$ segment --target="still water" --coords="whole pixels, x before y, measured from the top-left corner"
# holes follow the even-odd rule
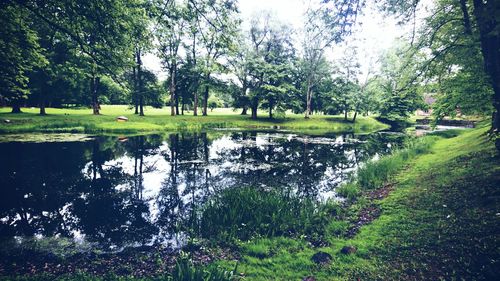
[[[0,143],[0,185],[2,192],[0,199],[0,242],[15,239],[21,241],[27,237],[67,239],[88,247],[108,251],[114,251],[133,246],[162,244],[173,248],[186,238],[182,231],[182,224],[196,216],[194,210],[200,210],[209,198],[224,189],[246,187],[287,189],[302,197],[314,198],[318,200],[336,199],[335,188],[349,177],[363,162],[387,153],[403,141],[404,136],[390,133],[375,133],[367,135],[344,134],[317,136],[272,132],[231,132],[223,131],[207,133],[180,133],[165,135],[152,135],[123,138],[113,137],[94,137],[77,141],[27,142],[12,141]]]

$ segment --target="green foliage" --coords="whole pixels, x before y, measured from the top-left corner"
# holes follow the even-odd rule
[[[0,19],[0,49],[0,100],[3,99],[8,103],[14,106],[14,111],[18,111],[22,101],[26,99],[29,93],[28,82],[28,72],[35,67],[42,66],[47,63],[38,42],[38,35],[31,29],[32,22],[29,13],[9,3],[2,3],[0,6],[0,12],[2,15]]]
[[[268,191],[255,188],[237,188],[224,191],[219,195],[211,199],[203,209],[201,216],[200,233],[202,237],[224,241],[230,241],[234,239],[247,240],[257,236],[272,237],[284,235],[285,236],[304,234],[315,236],[322,236],[327,221],[340,210],[335,203],[320,204],[310,199],[302,199],[290,194],[273,190]]]
[[[100,97],[101,103],[106,104],[127,104],[129,97],[123,93],[127,92],[117,83],[110,78],[105,76],[105,77],[101,78],[100,83],[101,83],[100,87],[100,91],[101,95]]]
[[[168,281],[226,281],[237,280],[233,273],[238,269],[236,268],[232,271],[226,271],[214,265],[206,266],[194,265],[191,259],[188,258],[188,256],[181,253],[181,255],[178,259],[171,275],[165,279]]]
[[[336,193],[344,198],[345,198],[352,201],[356,199],[360,195],[360,191],[358,186],[354,183],[353,182],[349,182],[342,185],[336,189]]]
[[[216,97],[210,97],[208,101],[208,106],[213,112],[213,109],[222,107],[224,106],[223,101]]]
[[[422,93],[419,84],[422,77],[418,77],[418,71],[422,61],[422,54],[404,42],[398,42],[397,45],[385,53],[382,57],[381,75],[374,80],[371,89],[372,92],[379,94],[378,111],[383,119],[396,123],[405,121],[415,110],[424,106]]]
[[[420,34],[419,43],[432,50],[432,55],[427,61],[426,74],[434,81],[438,79],[439,83],[430,83],[429,88],[437,100],[433,107],[433,115],[437,121],[447,116],[456,117],[457,114],[490,116],[493,110],[491,102],[493,91],[491,82],[484,70],[484,62],[480,48],[480,43],[474,34],[468,34],[463,21],[458,21],[454,19],[463,17],[463,11],[459,1],[442,0],[437,2],[433,16],[427,18]],[[452,42],[450,38],[455,38]]]

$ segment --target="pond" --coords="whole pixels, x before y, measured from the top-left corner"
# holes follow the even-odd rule
[[[186,237],[182,225],[196,217],[196,210],[200,210],[210,197],[226,189],[248,187],[270,189],[287,190],[302,198],[343,200],[335,195],[335,188],[349,177],[363,162],[389,152],[403,141],[405,135],[381,132],[364,135],[342,134],[317,136],[277,132],[236,131],[217,131],[208,133],[181,133],[127,137],[109,137],[73,138],[65,141],[61,138],[48,142],[7,141],[0,144],[0,185],[2,189],[0,200],[0,242],[13,241],[20,243],[29,239],[58,239],[72,241],[83,249],[98,249],[105,252],[119,251],[127,247],[162,244],[166,247],[175,248],[182,244]]]

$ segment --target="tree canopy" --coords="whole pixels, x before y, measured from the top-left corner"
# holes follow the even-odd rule
[[[252,18],[246,27],[235,0],[185,0],[67,1],[23,1],[11,0],[0,3],[2,29],[0,33],[0,104],[12,107],[13,112],[20,112],[22,106],[38,106],[41,114],[46,114],[45,106],[89,106],[96,115],[102,103],[128,104],[135,108],[135,114],[144,115],[146,104],[157,107],[170,106],[171,116],[191,111],[196,116],[200,108],[203,115],[209,115],[208,109],[217,106],[230,106],[241,109],[244,116],[250,108],[252,118],[257,118],[258,109],[267,110],[269,119],[289,111],[304,113],[306,119],[312,114],[343,114],[345,119],[355,123],[357,114],[377,114],[390,121],[402,121],[419,108],[425,108],[423,96],[431,96],[437,101],[432,106],[435,119],[458,114],[492,116],[492,130],[497,131],[499,127],[500,93],[498,1],[453,0],[435,0],[420,25],[414,25],[421,1],[416,0],[398,1],[388,0],[371,2],[367,0],[313,1],[304,12],[304,22],[301,28],[295,29],[279,21],[271,12],[263,11]],[[396,16],[402,26],[414,26],[408,39],[401,39],[390,49],[383,53],[367,72],[361,69],[356,47],[348,44],[357,31],[358,17],[366,9],[367,3],[375,3],[381,13]],[[158,56],[167,78],[160,78],[143,64],[146,55]],[[340,57],[331,56],[332,51],[345,48]]]

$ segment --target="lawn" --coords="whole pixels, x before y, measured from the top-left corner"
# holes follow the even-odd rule
[[[102,107],[101,115],[96,116],[91,114],[91,110],[86,108],[80,109],[61,109],[47,108],[47,116],[39,116],[37,108],[24,108],[22,114],[11,114],[9,108],[0,108],[0,133],[45,132],[100,133],[106,134],[121,133],[143,133],[186,130],[199,130],[219,128],[234,129],[281,129],[311,133],[344,132],[355,132],[359,133],[370,132],[387,128],[388,126],[377,121],[371,117],[358,117],[355,123],[344,121],[342,116],[313,115],[311,119],[304,119],[303,115],[289,113],[280,118],[271,119],[263,117],[253,121],[249,116],[243,116],[231,109],[216,109],[207,116],[192,116],[192,112],[173,117],[169,115],[169,108],[157,109],[147,107],[143,117],[134,115],[132,110],[126,106],[109,105]],[[126,122],[116,122],[117,116],[126,116],[130,120]],[[259,112],[263,116],[268,116],[263,112]],[[4,120],[10,120],[9,124]]]

